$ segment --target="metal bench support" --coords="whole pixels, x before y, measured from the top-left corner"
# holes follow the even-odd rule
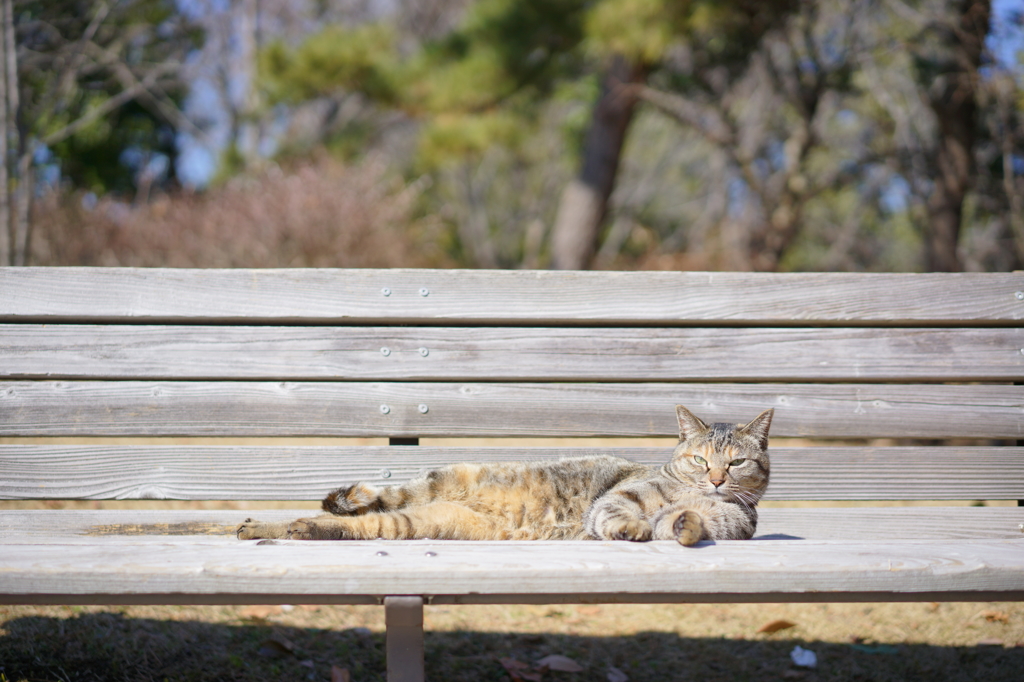
[[[424,682],[424,659],[423,598],[416,596],[389,596],[384,599],[386,631],[386,648],[387,678],[388,682]]]

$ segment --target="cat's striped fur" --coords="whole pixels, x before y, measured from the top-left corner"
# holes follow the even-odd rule
[[[423,538],[476,540],[533,539],[676,540],[687,546],[704,539],[745,539],[753,536],[757,521],[756,504],[766,490],[769,476],[768,433],[774,410],[767,410],[746,425],[718,423],[707,425],[681,405],[676,407],[681,439],[668,464],[654,468],[611,456],[567,458],[551,462],[463,463],[437,469],[404,485],[380,488],[360,483],[332,491],[322,502],[326,515],[284,523],[262,523],[248,518],[236,531],[240,539],[268,538],[321,539]]]

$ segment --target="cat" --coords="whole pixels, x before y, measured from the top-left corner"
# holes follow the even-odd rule
[[[612,456],[575,457],[546,462],[466,463],[437,468],[404,485],[380,488],[362,482],[335,490],[323,500],[322,509],[330,514],[283,523],[264,523],[249,518],[235,530],[239,539],[280,538],[311,540],[367,539],[552,540],[675,540],[687,547],[703,540],[748,539],[754,535],[757,519],[756,505],[766,490],[769,478],[768,433],[774,411],[769,408],[747,424],[705,423],[682,405],[676,406],[680,440],[667,464],[655,468]]]

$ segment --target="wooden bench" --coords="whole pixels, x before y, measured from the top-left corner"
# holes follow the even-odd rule
[[[520,438],[675,437],[675,404],[684,404],[706,420],[739,422],[773,406],[772,480],[756,538],[685,548],[670,542],[238,542],[232,530],[248,514],[271,522],[310,514],[308,510],[0,510],[0,604],[384,604],[387,610],[389,679],[422,679],[422,609],[424,604],[604,602],[761,602],[1024,600],[1024,394],[1024,274],[907,275],[428,271],[422,270],[192,270],[68,268],[9,268],[0,270],[0,494],[6,500],[319,500],[330,488],[357,480],[399,484],[426,468],[450,462],[545,458],[607,451],[651,464],[665,461],[672,447],[607,447],[601,443],[504,441],[495,446],[431,444],[432,437]],[[789,501],[894,501],[994,501],[985,506],[787,507]],[[303,445],[312,437],[380,438],[377,444]]]

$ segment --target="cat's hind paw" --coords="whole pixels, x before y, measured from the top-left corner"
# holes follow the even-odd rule
[[[281,523],[267,523],[248,518],[244,522],[237,527],[235,533],[237,538],[241,540],[260,539],[271,539],[284,538],[286,535],[287,524]]]
[[[343,519],[339,519],[331,516],[318,516],[320,517],[298,519],[287,525],[286,538],[296,540],[339,540],[352,539],[356,537]]]
[[[287,526],[286,537],[290,539],[303,540],[311,540],[316,539],[315,534],[315,528],[312,519],[298,519]]]

